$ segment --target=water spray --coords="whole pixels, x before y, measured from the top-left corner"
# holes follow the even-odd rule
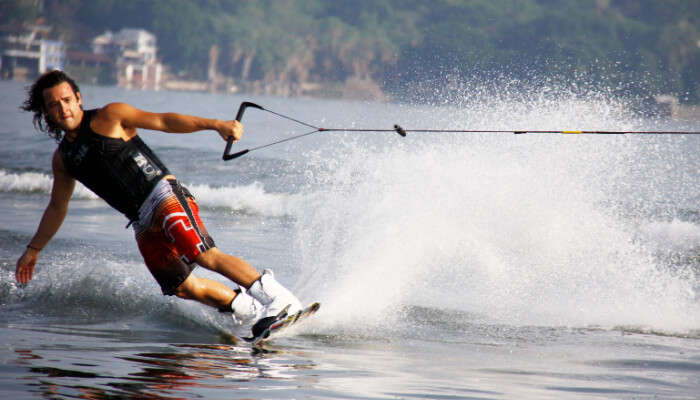
[[[408,132],[415,133],[470,133],[479,134],[483,133],[492,134],[500,133],[519,134],[533,133],[534,134],[584,134],[607,135],[637,134],[642,135],[699,135],[700,131],[620,131],[598,130],[496,130],[474,129],[469,130],[455,129],[405,129],[396,123],[392,129],[370,128],[325,128],[313,125],[283,114],[267,109],[257,104],[245,101],[240,104],[236,117],[236,120],[240,122],[247,108],[255,108],[313,129],[312,131],[293,136],[255,147],[242,150],[232,154],[230,152],[234,139],[229,137],[222,158],[226,161],[240,157],[250,152],[297,139],[321,132],[372,132],[376,133],[389,132],[396,133],[405,138]]]

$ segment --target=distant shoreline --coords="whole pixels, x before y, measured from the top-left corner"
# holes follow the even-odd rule
[[[301,85],[295,90],[279,90],[285,84],[265,84],[259,81],[253,81],[243,87],[236,86],[228,88],[220,86],[217,87],[206,81],[168,80],[158,89],[145,89],[124,87],[117,85],[103,85],[79,80],[77,84],[140,91],[209,93],[231,94],[257,96],[262,95],[276,96],[289,98],[294,97],[307,98],[391,102],[392,96],[384,92],[376,82],[356,79],[350,79],[344,83],[308,83]],[[700,104],[679,104],[665,105],[661,103],[657,103],[663,110],[660,115],[676,121],[700,121]],[[26,85],[31,84],[31,80],[9,80],[5,79],[0,81],[13,82]]]

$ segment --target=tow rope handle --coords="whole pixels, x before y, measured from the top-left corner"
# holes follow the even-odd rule
[[[228,137],[226,145],[222,158],[225,161],[233,159],[241,156],[245,154],[250,150],[247,149],[230,155],[231,148],[234,141],[233,137]],[[251,102],[246,101],[241,103],[237,112],[235,120],[239,121],[240,123],[245,112],[248,107],[256,108],[261,110],[265,109],[261,106]]]

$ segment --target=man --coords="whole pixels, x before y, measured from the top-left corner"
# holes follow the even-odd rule
[[[288,306],[290,315],[301,309],[301,304],[294,295],[276,281],[270,271],[265,270],[262,275],[245,261],[219,251],[200,220],[197,204],[188,190],[181,185],[137,134],[138,128],[174,133],[188,133],[203,130],[216,130],[223,139],[240,140],[243,126],[237,121],[224,121],[172,113],[149,113],[123,103],[111,103],[99,109],[83,110],[81,93],[74,81],[60,70],[43,74],[30,89],[22,110],[34,112],[34,126],[61,142],[53,155],[52,166],[54,179],[50,199],[36,232],[17,262],[16,280],[25,285],[31,280],[39,253],[55,234],[64,220],[77,179],[116,209],[126,215],[134,229],[139,249],[149,270],[161,287],[164,294],[192,300],[233,313],[234,320],[243,323],[267,321]],[[247,290],[233,290],[222,283],[191,274],[195,264],[219,273]]]

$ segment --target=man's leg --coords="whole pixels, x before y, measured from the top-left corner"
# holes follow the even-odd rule
[[[256,281],[262,277],[260,273],[244,260],[219,251],[217,247],[213,247],[195,257],[195,262],[200,266],[218,273],[224,276],[247,289]]]
[[[246,288],[247,294],[264,306],[264,316],[274,316],[289,305],[288,313],[292,314],[301,310],[302,306],[299,300],[286,288],[276,281],[271,271],[267,271],[262,275],[245,261],[239,258],[221,252],[215,246],[198,255],[194,260],[201,266],[221,274]],[[235,302],[232,308],[236,308]]]
[[[184,299],[197,301],[203,304],[217,308],[220,312],[232,312],[234,319],[240,324],[251,324],[255,322],[260,318],[263,308],[261,304],[241,290],[233,290],[220,282],[205,278],[198,277],[191,273],[180,286],[178,286],[174,293],[177,297]]]
[[[180,298],[197,301],[204,304],[223,310],[229,308],[236,294],[236,292],[225,285],[219,282],[210,279],[198,277],[191,273],[187,278],[176,290],[174,294]]]

